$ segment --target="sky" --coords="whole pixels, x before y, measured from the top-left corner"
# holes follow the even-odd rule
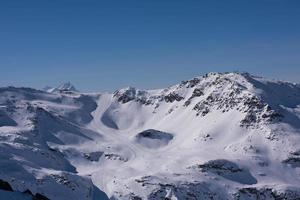
[[[2,0],[0,4],[0,86],[12,85],[17,86],[26,86],[40,89],[47,85],[56,86],[63,82],[70,81],[81,91],[111,91],[128,86],[132,86],[144,89],[165,87],[196,76],[209,72],[243,71],[271,78],[296,82],[300,82],[300,0],[294,0],[179,0],[25,0]]]

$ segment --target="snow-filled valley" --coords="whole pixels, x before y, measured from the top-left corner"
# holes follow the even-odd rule
[[[6,87],[0,88],[0,199],[102,200],[106,199],[123,200],[131,199],[136,200],[146,199],[153,200],[165,199],[170,200],[201,199],[235,199],[240,200],[271,199],[300,199],[300,85],[281,81],[272,81],[245,73],[209,73],[164,89],[152,90],[141,90],[130,87],[121,89],[112,93],[80,93],[69,83],[56,88],[48,88],[44,91],[27,88]]]

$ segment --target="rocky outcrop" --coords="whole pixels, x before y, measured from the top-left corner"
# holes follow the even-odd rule
[[[239,167],[238,165],[230,161],[222,159],[218,160],[212,160],[205,163],[197,166],[197,167],[201,169],[202,172],[207,172],[215,174],[227,179],[233,181],[243,184],[253,184],[257,183],[257,181],[247,169]]]
[[[166,145],[172,140],[174,136],[172,134],[156,130],[152,129],[148,129],[150,130],[146,130],[139,133],[135,136],[136,142],[148,148],[156,148],[161,147]]]
[[[199,182],[201,183],[185,183],[180,185],[168,184],[160,184],[158,189],[154,190],[148,197],[147,199],[152,200],[164,199],[166,200],[177,199],[184,200],[182,199],[205,200],[226,200],[226,194],[222,195],[222,196],[217,193],[217,192],[210,189],[210,184],[203,182]]]
[[[106,159],[111,160],[119,161],[126,162],[128,161],[128,158],[126,158],[120,155],[112,153],[105,153],[104,156]]]
[[[39,193],[34,194],[29,190],[28,189],[23,192],[24,196],[25,199],[28,195],[32,197],[32,200],[50,200],[47,197]],[[18,191],[14,191],[10,184],[9,183],[5,181],[0,179],[0,190],[2,190],[14,193],[22,193]],[[19,197],[21,196],[19,195],[18,195]]]
[[[137,90],[135,89],[136,88],[131,87],[121,90],[116,91],[113,95],[113,97],[117,99],[117,101],[123,103],[123,104],[131,101],[136,99],[137,97]]]
[[[281,162],[284,164],[292,166],[290,167],[299,168],[300,166],[300,150],[298,151],[297,151],[290,153],[289,157]]]
[[[84,157],[88,160],[94,162],[100,161],[99,160],[100,158],[103,154],[103,152],[97,151],[96,152],[84,153]]]
[[[248,188],[243,188],[239,189],[236,193],[233,194],[234,199],[237,200],[266,200],[264,199],[273,200],[299,200],[300,198],[300,193],[299,188],[297,189],[296,187],[294,190],[290,189],[287,189],[283,191],[278,191],[272,188],[260,188],[250,187]]]
[[[171,103],[175,101],[180,101],[184,99],[183,97],[178,94],[174,92],[172,92],[164,96],[164,98],[165,102],[169,103],[169,102]]]
[[[0,179],[0,190],[10,191],[14,191],[13,190],[9,183],[5,181]]]

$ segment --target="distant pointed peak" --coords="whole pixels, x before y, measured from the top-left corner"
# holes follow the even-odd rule
[[[77,91],[77,89],[73,86],[75,85],[72,85],[70,81],[67,82],[62,84],[56,89],[67,91]]]
[[[78,91],[73,84],[69,81],[65,83],[63,83],[57,87],[53,88],[49,87],[47,87],[44,89],[48,88],[47,89],[46,91],[51,93],[58,92],[78,92]]]

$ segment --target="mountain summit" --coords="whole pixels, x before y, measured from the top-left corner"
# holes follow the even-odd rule
[[[61,92],[78,92],[78,90],[70,83],[72,82],[68,82],[64,83],[55,88],[53,88],[48,86],[43,89],[45,91],[50,92],[48,93]]]
[[[208,73],[163,89],[151,90],[142,90],[131,87],[121,89],[111,93],[97,93],[89,94],[77,92],[78,95],[69,95],[68,91],[76,90],[71,84],[64,85],[49,93],[28,88],[0,87],[0,130],[1,134],[0,151],[0,196],[2,190],[9,189],[5,194],[18,196],[23,194],[42,195],[47,198],[62,200],[70,199],[79,200],[116,199],[120,200],[137,199],[157,200],[162,199],[183,200],[188,199],[243,200],[268,199],[272,200],[283,199],[300,199],[300,181],[299,177],[300,161],[300,84],[269,80],[246,73]]]

